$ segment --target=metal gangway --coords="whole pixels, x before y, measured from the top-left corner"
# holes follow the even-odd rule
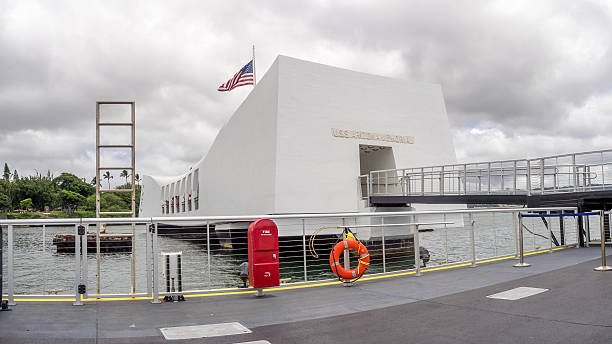
[[[531,206],[546,204],[551,205],[562,200],[569,204],[576,205],[575,201],[579,199],[601,197],[612,193],[612,149],[596,151],[566,154],[527,159],[509,160],[419,167],[374,171],[360,177],[363,192],[372,204],[429,203],[444,203],[523,204]]]

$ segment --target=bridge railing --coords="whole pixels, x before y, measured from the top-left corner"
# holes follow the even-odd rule
[[[530,159],[510,160],[397,169],[373,171],[368,174],[368,196],[432,196],[455,195],[488,195],[492,194],[509,195],[523,195],[580,192],[612,190],[612,150],[597,151],[567,154]]]
[[[392,272],[405,275],[425,273],[446,267],[474,265],[492,260],[509,259],[518,255],[518,213],[576,213],[576,207],[559,208],[470,209],[452,210],[319,214],[131,218],[0,220],[0,226],[4,239],[3,244],[4,298],[12,305],[24,301],[63,301],[78,304],[89,301],[146,299],[156,302],[161,298],[181,293],[188,297],[207,295],[252,293],[254,289],[234,288],[242,284],[239,275],[240,264],[248,260],[246,227],[257,218],[270,218],[276,222],[280,236],[280,277],[290,288],[303,286],[290,282],[338,281],[329,265],[329,252],[340,239],[343,228],[348,227],[368,249],[371,262],[363,279],[375,279]],[[556,217],[545,222],[538,218],[527,218],[522,222],[525,229],[525,251],[542,252],[578,245],[579,239],[578,222],[574,217],[564,218]],[[127,241],[118,242],[112,250],[107,236],[122,234],[128,236]],[[167,261],[168,255],[181,253],[181,268]],[[343,263],[354,268],[359,257],[353,251]],[[71,236],[71,245],[54,239]],[[174,281],[170,269],[181,277]],[[103,223],[106,233],[101,232]]]

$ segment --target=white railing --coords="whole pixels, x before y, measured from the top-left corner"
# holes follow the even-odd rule
[[[232,234],[233,244],[228,244],[221,236],[220,227],[225,223],[248,223],[261,218],[270,218],[278,224],[281,237],[280,272],[282,280],[294,282],[305,282],[335,278],[328,263],[328,256],[343,227],[350,227],[367,246],[371,256],[371,262],[366,275],[412,270],[417,276],[423,271],[422,264],[441,266],[465,263],[475,264],[480,260],[518,255],[517,226],[518,214],[532,212],[575,213],[576,208],[524,208],[498,209],[469,209],[440,211],[274,215],[184,217],[0,220],[0,225],[5,236],[4,273],[6,298],[12,304],[20,300],[53,299],[71,301],[77,304],[90,300],[123,297],[138,297],[158,301],[160,296],[174,295],[161,280],[161,252],[183,252],[183,295],[198,294],[210,289],[234,287],[241,284],[238,278],[238,265],[248,259],[245,254],[246,231],[237,231]],[[552,217],[546,224],[539,219],[525,219],[526,236],[525,251],[552,250],[554,240],[561,247],[578,245],[578,222],[571,216],[563,221]],[[128,252],[100,252],[100,224],[107,225],[107,230],[132,234],[132,224],[136,224],[136,236],[128,240]],[[60,233],[73,234],[76,239],[72,253],[60,253],[53,246],[53,238]],[[320,258],[314,258],[307,246],[313,232],[323,227],[334,227],[312,239]],[[160,233],[163,223],[184,226],[181,231]],[[85,286],[86,292],[79,294],[79,285]],[[422,247],[429,251],[427,260]],[[133,255],[136,265],[129,264]]]
[[[509,195],[523,195],[580,192],[612,190],[612,149],[590,152],[576,153],[529,159],[484,162],[374,171],[369,173],[369,196],[397,196],[482,195],[492,194]]]

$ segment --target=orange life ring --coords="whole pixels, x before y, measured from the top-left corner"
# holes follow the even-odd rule
[[[367,248],[362,243],[354,239],[348,238],[339,242],[338,242],[330,253],[330,257],[329,260],[332,271],[341,278],[347,280],[355,279],[361,277],[365,272],[369,266],[370,258]],[[359,255],[358,265],[355,269],[351,270],[344,269],[339,262],[339,260],[345,249],[351,249],[357,251]]]

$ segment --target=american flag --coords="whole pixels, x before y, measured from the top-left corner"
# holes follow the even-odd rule
[[[254,85],[253,61],[251,60],[230,79],[225,83],[221,85],[218,89],[218,91],[230,91],[235,88],[240,86],[249,85]]]

